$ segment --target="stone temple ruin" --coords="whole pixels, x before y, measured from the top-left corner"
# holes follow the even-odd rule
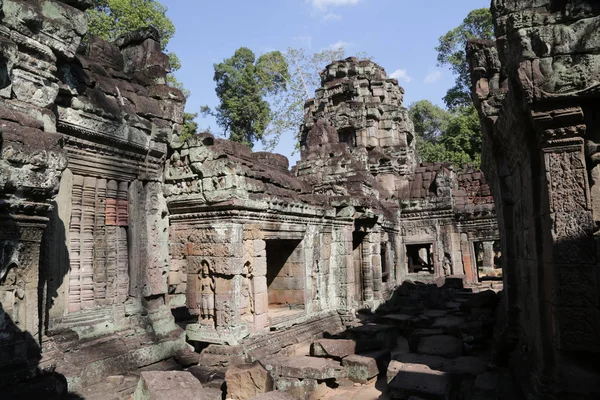
[[[599,82],[594,30],[600,7],[590,1],[494,1],[498,42],[471,41],[468,48],[474,84],[473,97],[483,119],[485,177],[473,167],[420,163],[411,120],[402,104],[404,91],[376,63],[349,58],[326,66],[316,97],[306,103],[301,135],[301,160],[292,169],[284,155],[260,152],[206,133],[180,140],[185,100],[181,92],[166,85],[168,62],[154,29],[139,30],[110,43],[90,36],[85,44],[87,0],[3,0],[0,33],[0,392],[11,398],[136,398],[259,399],[370,398],[377,375],[388,398],[466,399],[515,397],[520,391],[532,398],[596,398],[594,353],[598,348],[598,281],[596,251],[594,100]],[[503,282],[486,280],[503,266],[505,290],[496,295]]]

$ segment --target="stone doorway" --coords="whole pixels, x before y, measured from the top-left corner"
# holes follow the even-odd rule
[[[271,327],[272,326],[288,321],[305,312],[305,285],[306,275],[302,249],[300,245],[301,240],[281,239],[266,240],[267,270],[268,314]]]
[[[500,263],[501,253],[499,241],[477,241],[473,243],[474,258],[477,268],[477,276],[479,281],[488,280],[502,280],[502,271]]]
[[[358,303],[364,300],[363,295],[363,243],[368,233],[359,231],[353,231],[353,258],[354,276],[355,284],[354,282],[355,292],[355,299]]]
[[[434,274],[433,249],[433,243],[420,243],[418,244],[407,244],[406,247],[407,262],[406,266],[408,274]]]

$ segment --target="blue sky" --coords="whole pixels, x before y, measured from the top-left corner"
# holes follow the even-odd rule
[[[250,48],[258,55],[273,50],[285,51],[289,47],[301,47],[314,53],[330,46],[343,46],[349,56],[360,51],[366,53],[392,76],[397,78],[405,91],[405,106],[422,98],[443,106],[442,97],[455,80],[448,69],[437,67],[435,48],[441,35],[460,24],[470,10],[490,6],[490,0],[463,0],[451,2],[447,0],[228,0],[213,1],[192,0],[160,0],[168,9],[168,15],[173,21],[177,30],[167,49],[178,54],[183,66],[175,75],[192,92],[185,110],[196,113],[202,105],[215,106],[219,103],[214,91],[213,64],[233,55],[236,49],[243,46]],[[298,154],[292,155],[294,140],[291,134],[283,138],[275,151],[289,157],[291,166],[300,158]],[[210,127],[213,133],[221,131],[212,118],[198,118],[200,127]],[[260,150],[260,143],[253,149]]]

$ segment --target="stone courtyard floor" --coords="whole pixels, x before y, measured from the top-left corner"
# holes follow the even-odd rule
[[[175,371],[187,368],[202,384],[200,399],[254,399],[258,400],[281,399],[331,400],[409,399],[472,400],[495,399],[519,399],[512,391],[512,381],[506,369],[500,368],[492,363],[492,340],[501,283],[493,281],[465,289],[405,282],[394,294],[390,300],[375,312],[359,312],[359,319],[343,333],[315,340],[296,346],[294,354],[285,356],[277,355],[268,357],[244,369],[230,370],[193,365],[198,361],[197,354],[190,352],[125,376],[110,377],[103,383],[84,389],[80,396],[88,400],[119,400],[132,399],[142,371]],[[268,394],[258,394],[266,389],[256,377],[264,377],[272,383]]]

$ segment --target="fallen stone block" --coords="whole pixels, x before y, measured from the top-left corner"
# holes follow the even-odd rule
[[[493,290],[487,290],[482,292],[471,294],[469,294],[466,301],[460,305],[461,311],[470,311],[471,309],[490,308],[495,308],[498,302],[498,296]]]
[[[359,351],[375,349],[384,349],[382,348],[393,349],[396,345],[397,336],[396,327],[392,325],[376,324],[365,324],[349,329],[346,334],[349,339],[354,339],[357,343],[357,350]]]
[[[222,400],[223,398],[223,394],[222,390],[216,388],[205,387],[202,391],[202,399],[205,400]]]
[[[312,356],[321,357],[328,357],[330,358],[341,359],[356,352],[356,342],[352,340],[342,339],[320,339],[314,341],[311,345],[311,349],[310,351]]]
[[[276,379],[276,387],[277,391],[286,393],[295,399],[305,399],[310,397],[313,393],[317,392],[319,388],[326,385],[323,383],[320,384],[316,379],[303,379],[295,378],[281,377]]]
[[[179,364],[184,368],[196,365],[198,364],[200,356],[201,355],[197,353],[188,349],[183,349],[176,353],[175,357],[174,357],[178,364]]]
[[[397,346],[391,352],[391,359],[395,359],[395,356],[397,356],[402,354],[406,354],[410,353],[410,348],[409,344],[408,339],[407,339],[403,337],[398,337],[397,342]]]
[[[225,379],[227,387],[227,398],[234,400],[248,400],[259,394],[268,392],[273,390],[274,386],[272,378],[266,369],[257,361],[251,364],[245,364],[229,367],[225,374]]]
[[[141,373],[141,378],[134,394],[133,400],[171,400],[175,399],[182,400],[203,400],[203,388],[200,382],[190,373],[186,371],[145,371]]]
[[[421,338],[418,346],[417,351],[422,354],[436,355],[449,358],[455,358],[462,355],[463,351],[463,341],[453,336],[443,335],[437,335],[435,336],[429,336]]]
[[[443,330],[439,328],[431,329],[416,329],[410,333],[408,337],[408,341],[409,347],[412,352],[416,352],[419,343],[421,338],[429,336],[441,335],[445,334]]]
[[[445,361],[441,369],[443,371],[449,373],[453,375],[461,375],[476,376],[484,373],[487,369],[487,363],[479,358],[470,356],[462,356],[453,360],[449,360]]]
[[[454,316],[446,316],[435,319],[431,327],[434,328],[440,328],[447,332],[457,332],[461,324],[465,322],[465,318]]]
[[[300,356],[296,357],[275,357],[265,360],[265,367],[273,376],[280,377],[303,379],[326,380],[339,378],[345,376],[345,371],[339,362],[330,359],[305,356]]]
[[[351,355],[347,356],[342,360],[342,364],[345,368],[347,378],[354,382],[361,383],[367,383],[371,379],[379,374],[380,371],[385,371],[389,362],[389,352],[385,350],[373,352]]]
[[[189,368],[186,370],[191,373],[201,382],[204,387],[208,387],[220,389],[223,385],[225,381],[225,373],[223,369],[219,369],[197,365]]]
[[[295,397],[290,393],[282,391],[271,391],[271,392],[260,394],[252,399],[250,400],[297,400],[297,398]]]
[[[413,319],[416,317],[410,315],[402,314],[388,314],[382,317],[386,324],[393,325],[400,329],[404,329],[408,327]]]
[[[407,364],[396,361],[391,361],[387,373],[387,378],[389,390],[389,395],[391,399],[405,399],[411,396],[421,396],[430,400],[448,400],[450,395],[451,387],[451,379],[446,373],[432,370],[427,365],[413,364]]]

